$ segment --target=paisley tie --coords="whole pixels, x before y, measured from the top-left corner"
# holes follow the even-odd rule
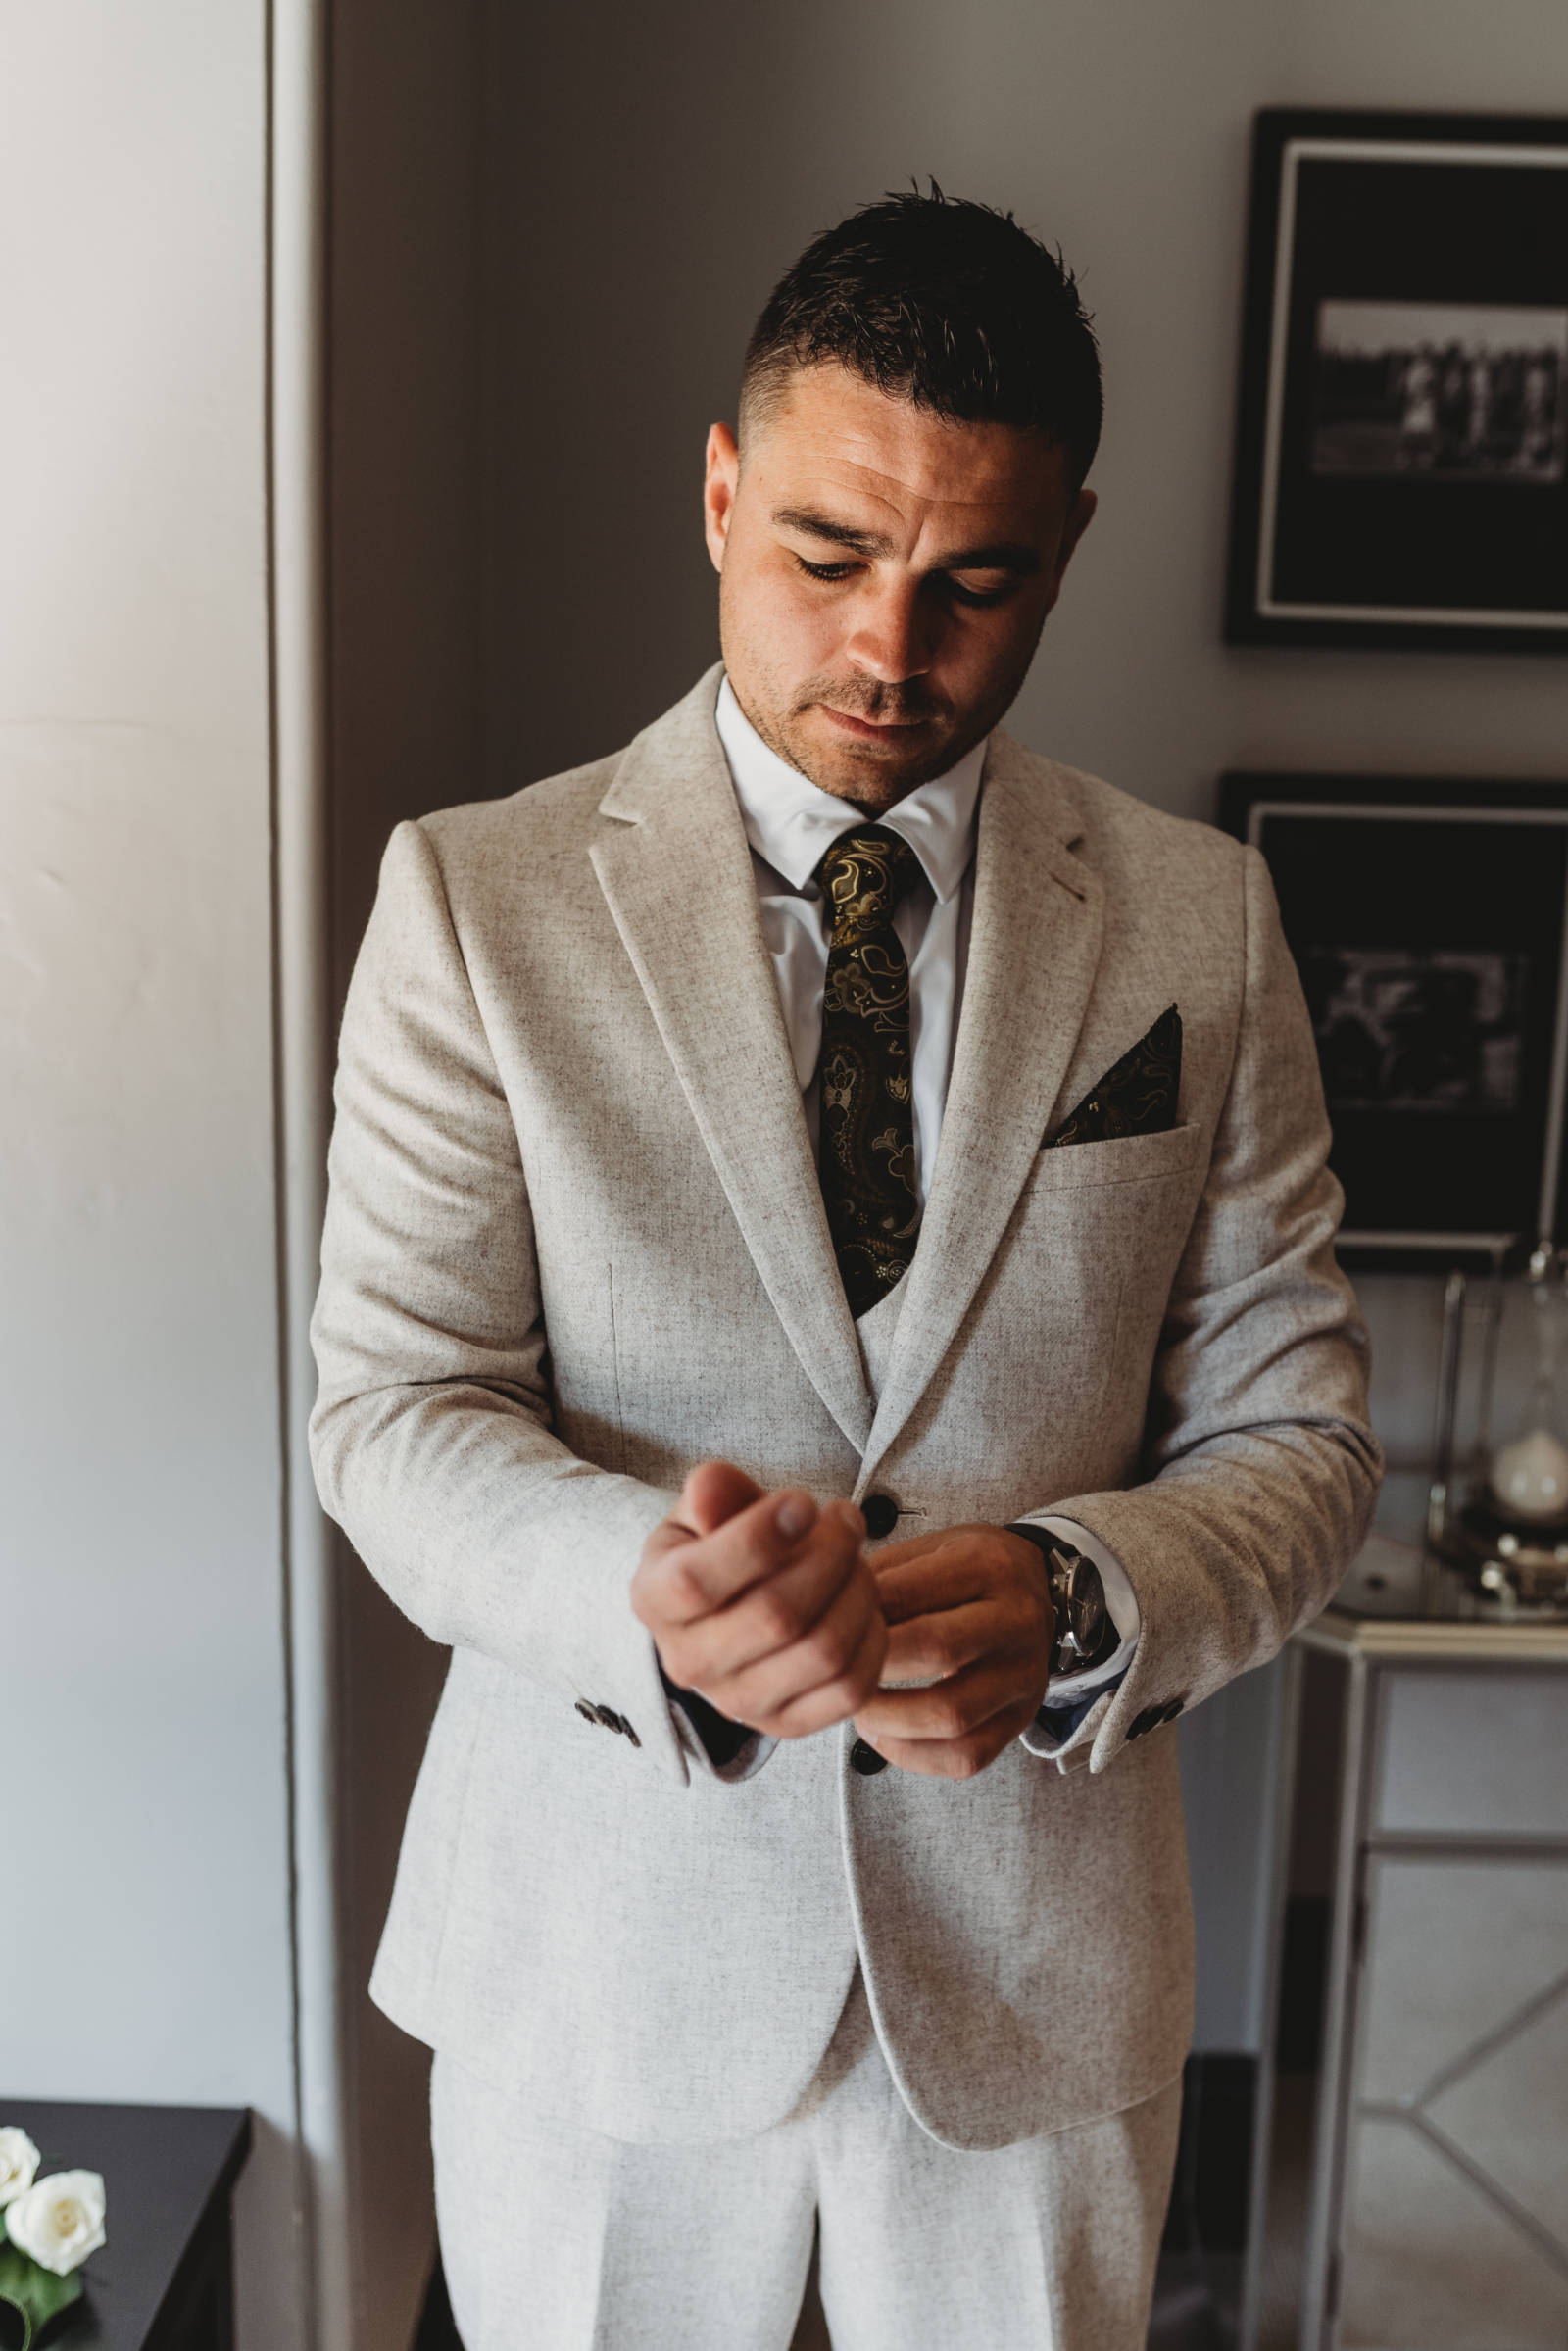
[[[832,919],[818,1070],[820,1104],[819,1173],[831,1236],[852,1313],[858,1318],[892,1289],[913,1258],[920,1221],[913,1138],[908,965],[892,921],[897,904],[922,872],[916,854],[896,833],[869,823],[839,838],[815,868]]]

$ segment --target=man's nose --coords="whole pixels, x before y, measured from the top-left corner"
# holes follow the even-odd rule
[[[847,649],[848,657],[861,672],[881,683],[896,684],[926,673],[933,665],[936,651],[933,615],[923,608],[916,584],[887,589],[860,607]]]

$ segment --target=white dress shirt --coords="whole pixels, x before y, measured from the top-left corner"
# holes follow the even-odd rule
[[[821,790],[768,748],[748,721],[726,678],[720,688],[715,716],[753,856],[763,936],[769,951],[814,1151],[818,1140],[818,1063],[830,928],[814,870],[836,839],[869,820],[854,805]],[[974,822],[986,747],[982,742],[947,773],[916,788],[876,821],[907,842],[919,859],[923,878],[907,891],[895,912],[894,926],[909,964],[911,1077],[917,1196],[923,1209],[936,1157],[961,1001],[971,914]]]
[[[818,1138],[818,1061],[830,929],[813,872],[831,843],[868,818],[851,803],[823,791],[770,749],[752,726],[725,677],[714,713],[752,853],[763,935],[772,963],[813,1150]],[[923,879],[906,893],[893,922],[909,964],[912,1099],[918,1199],[923,1209],[935,1163],[962,998],[972,907],[975,822],[986,746],[982,742],[944,774],[915,788],[875,820],[906,841],[919,858]],[[1120,1682],[1131,1663],[1141,1619],[1130,1581],[1115,1554],[1076,1522],[1040,1512],[1026,1522],[1059,1535],[1098,1566],[1119,1645],[1098,1668],[1053,1680],[1045,1707],[1024,1743],[1053,1756],[1084,1723],[1091,1705]]]

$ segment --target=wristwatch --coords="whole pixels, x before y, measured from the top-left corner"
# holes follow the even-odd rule
[[[1119,1638],[1105,1602],[1102,1576],[1093,1562],[1060,1537],[1041,1527],[1019,1523],[1007,1528],[1035,1543],[1046,1559],[1049,1588],[1054,1611],[1054,1633],[1049,1672],[1053,1681],[1100,1665],[1115,1648]]]

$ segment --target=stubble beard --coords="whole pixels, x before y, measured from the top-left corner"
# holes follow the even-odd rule
[[[998,697],[995,710],[980,710],[947,730],[940,723],[954,714],[914,690],[878,686],[859,678],[835,679],[811,677],[790,692],[781,709],[770,705],[754,690],[739,701],[754,729],[776,755],[820,789],[874,814],[884,811],[925,782],[949,770],[991,731],[1013,696]],[[891,724],[935,718],[939,726],[917,751],[905,756],[868,746],[861,751],[850,740],[825,746],[809,729],[810,714],[824,706],[870,723]]]

